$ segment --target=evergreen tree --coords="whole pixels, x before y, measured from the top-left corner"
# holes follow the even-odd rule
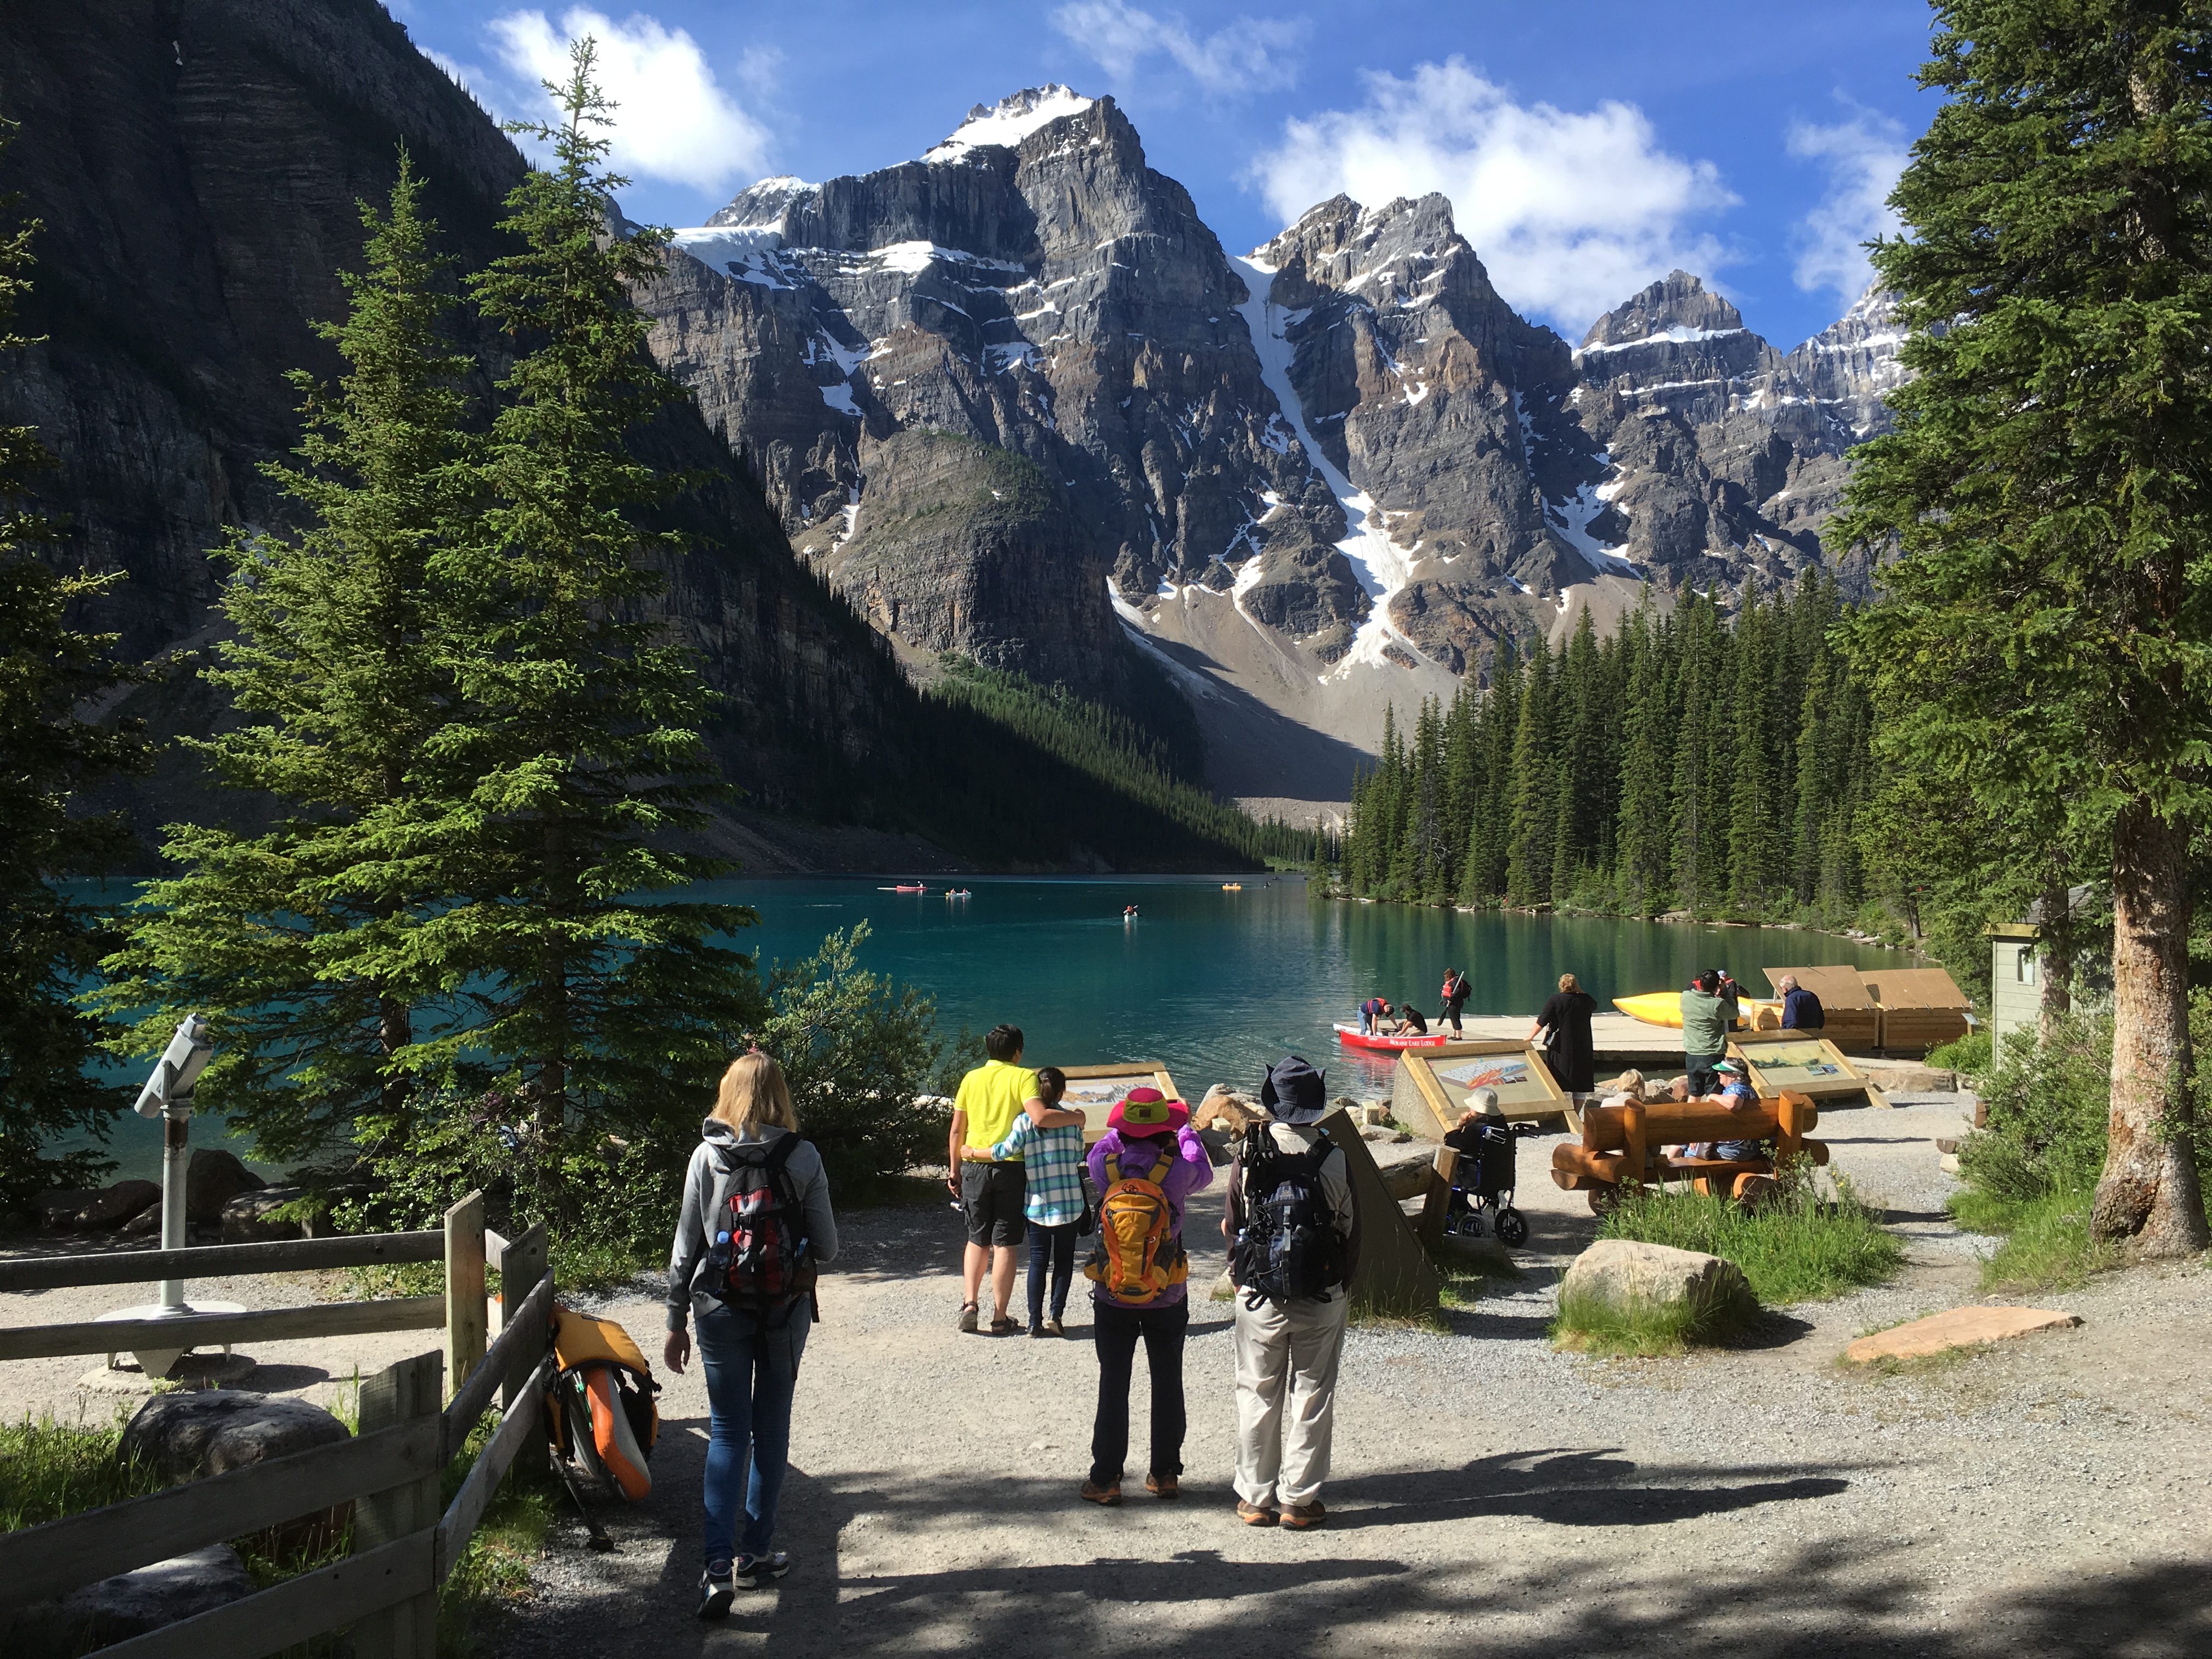
[[[467,530],[471,489],[464,433],[468,357],[451,351],[443,331],[455,305],[419,202],[422,186],[403,150],[387,214],[364,204],[365,270],[341,275],[351,301],[346,320],[318,325],[347,367],[333,389],[298,371],[304,429],[297,460],[262,469],[306,526],[297,535],[236,531],[216,553],[231,568],[220,603],[234,631],[204,674],[250,722],[208,741],[186,739],[224,784],[276,797],[288,814],[269,834],[246,836],[221,823],[170,825],[164,857],[185,873],[149,887],[103,999],[116,1008],[148,1008],[137,1046],[155,1045],[183,1010],[208,1017],[218,1054],[201,1086],[273,1159],[324,1154],[358,1129],[374,1152],[406,1146],[425,1018],[438,1024],[456,976],[423,942],[422,918],[447,902],[473,861],[463,801],[439,787],[435,758],[458,713],[453,620],[461,597],[441,574]]]
[[[1665,689],[1668,648],[1674,635],[1670,626],[1653,627],[1648,598],[1626,622],[1633,663],[1624,726],[1626,744],[1620,769],[1617,845],[1620,860],[1620,888],[1626,905],[1635,913],[1650,916],[1662,908],[1671,872],[1674,836],[1668,766],[1673,744]]]
[[[1512,748],[1518,723],[1522,674],[1515,643],[1509,638],[1500,641],[1492,659],[1491,684],[1484,700],[1480,742],[1483,781],[1479,811],[1470,830],[1467,870],[1462,881],[1462,902],[1473,905],[1498,902],[1504,896],[1506,865],[1510,848],[1513,799]]]
[[[1726,834],[1729,908],[1739,914],[1756,911],[1767,898],[1771,846],[1774,833],[1774,778],[1769,754],[1773,710],[1770,703],[1775,654],[1770,608],[1762,605],[1755,585],[1747,588],[1735,631],[1735,691],[1730,708],[1734,730],[1733,756],[1729,771]]]
[[[0,425],[0,1211],[16,1207],[40,1188],[87,1186],[113,1167],[96,1149],[55,1155],[49,1143],[72,1131],[100,1139],[129,1096],[85,1074],[107,1030],[100,1018],[76,1005],[76,990],[105,950],[105,918],[58,884],[108,869],[128,844],[118,817],[71,813],[71,801],[101,777],[140,765],[143,752],[133,727],[86,720],[77,710],[133,675],[112,657],[116,637],[73,626],[70,611],[106,590],[119,576],[57,571],[42,556],[60,540],[64,527],[36,505],[36,477],[54,465],[32,426]],[[18,304],[31,284],[34,220],[0,234],[0,368],[13,367],[30,341],[12,328]],[[0,197],[0,217],[21,213],[21,197]],[[12,143],[16,124],[0,120],[0,152]]]
[[[683,392],[647,355],[647,319],[629,302],[629,288],[659,275],[666,233],[618,234],[610,218],[611,192],[626,182],[605,170],[609,104],[594,83],[592,42],[577,42],[566,83],[546,83],[564,118],[517,128],[550,144],[554,162],[514,187],[502,227],[521,246],[469,281],[475,303],[524,349],[504,379],[477,476],[485,506],[453,565],[473,648],[455,663],[464,714],[441,733],[436,760],[451,787],[466,784],[461,814],[475,842],[462,902],[423,921],[424,947],[456,969],[468,1027],[429,1046],[440,1059],[489,1053],[504,1085],[521,1093],[549,1149],[586,1118],[689,1133],[727,1042],[757,1004],[747,959],[717,938],[755,919],[739,906],[647,898],[723,873],[724,863],[671,850],[672,836],[703,826],[718,781],[700,734],[710,702],[692,652],[670,642],[642,609],[665,588],[664,566],[684,550],[681,535],[649,527],[650,514],[689,484],[633,454],[632,434]]]
[[[1693,916],[1708,914],[1723,889],[1726,805],[1725,776],[1717,752],[1727,723],[1727,700],[1732,690],[1723,633],[1711,594],[1692,598],[1682,608],[1677,637],[1680,653],[1674,776],[1674,882],[1678,902]]]
[[[1436,699],[1424,697],[1418,718],[1413,757],[1413,778],[1409,825],[1414,845],[1414,879],[1423,903],[1443,904],[1449,893],[1449,852],[1443,835],[1443,718]]]
[[[1875,264],[1913,333],[1903,355],[1915,378],[1891,396],[1899,429],[1861,452],[1841,536],[1869,543],[1895,537],[1901,556],[1881,574],[1885,599],[1850,631],[1854,654],[1875,690],[1884,749],[1955,779],[1993,816],[2056,809],[2076,847],[2110,836],[2114,910],[2114,1037],[2107,1162],[2090,1215],[2093,1231],[2165,1256],[2203,1249],[2209,1237],[2195,1158],[2188,1011],[2191,833],[2212,808],[2212,41],[2200,6],[2150,0],[1950,0],[1921,82],[1949,94],[1891,198],[1911,234],[1880,244]]]
[[[1518,715],[1509,770],[1513,789],[1505,885],[1505,902],[1515,907],[1531,907],[1552,900],[1556,844],[1557,783],[1553,737],[1554,702],[1550,654],[1540,635],[1531,641],[1526,674],[1520,690]]]

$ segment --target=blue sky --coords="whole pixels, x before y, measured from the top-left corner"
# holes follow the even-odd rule
[[[1127,0],[920,5],[872,0],[812,0],[802,5],[659,0],[639,10],[609,4],[528,7],[492,0],[391,0],[412,36],[501,114],[534,113],[533,71],[581,31],[603,39],[611,90],[623,100],[617,156],[635,179],[622,200],[634,219],[693,226],[754,178],[786,172],[813,180],[908,160],[951,131],[972,104],[1053,80],[1117,99],[1143,136],[1151,165],[1182,181],[1232,253],[1255,247],[1312,203],[1343,188],[1368,204],[1440,188],[1508,301],[1576,339],[1596,313],[1679,263],[1729,293],[1754,327],[1786,349],[1838,317],[1865,279],[1856,242],[1887,223],[1881,200],[1934,106],[1911,79],[1929,41],[1925,0],[1733,1],[1662,7],[1641,0],[1367,3],[1138,4]]]

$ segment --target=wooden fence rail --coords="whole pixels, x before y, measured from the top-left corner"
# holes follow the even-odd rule
[[[262,1273],[392,1265],[441,1261],[446,1254],[446,1234],[441,1230],[388,1234],[347,1236],[241,1244],[192,1246],[173,1250],[155,1249],[70,1255],[0,1262],[0,1294],[57,1288],[157,1282],[168,1278],[210,1279]]]
[[[58,1597],[97,1581],[351,1501],[356,1506],[353,1555],[190,1619],[98,1650],[101,1659],[253,1659],[350,1626],[356,1659],[435,1659],[437,1589],[453,1572],[506,1474],[538,1427],[553,1363],[549,1338],[556,1291],[542,1224],[512,1242],[485,1239],[481,1201],[473,1197],[449,1212],[445,1231],[43,1260],[0,1269],[0,1289],[21,1290],[79,1283],[130,1283],[173,1274],[204,1278],[293,1268],[446,1260],[452,1292],[473,1303],[457,1322],[447,1295],[139,1322],[95,1322],[0,1332],[0,1359],[115,1349],[117,1333],[150,1324],[198,1341],[447,1326],[447,1349],[468,1361],[446,1402],[443,1355],[426,1352],[386,1368],[362,1382],[360,1432],[350,1439],[0,1536],[0,1612]],[[441,1478],[498,1396],[505,1411],[451,1504],[439,1510]],[[497,1337],[488,1344],[483,1287],[488,1259],[501,1267]],[[100,1276],[82,1280],[57,1276],[71,1261]]]

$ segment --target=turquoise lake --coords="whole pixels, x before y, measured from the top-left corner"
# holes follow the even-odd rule
[[[1613,996],[1677,987],[1705,966],[1724,966],[1762,994],[1765,965],[1902,965],[1906,956],[1814,932],[1443,910],[1308,899],[1303,877],[1247,877],[1243,892],[1223,891],[1220,878],[969,878],[969,899],[880,891],[884,878],[761,878],[719,883],[702,895],[751,905],[762,921],[737,940],[763,962],[806,957],[830,929],[869,924],[862,964],[932,994],[947,1032],[1010,1022],[1024,1029],[1030,1064],[1159,1060],[1193,1100],[1217,1081],[1251,1091],[1267,1063],[1295,1051],[1328,1072],[1332,1090],[1357,1093],[1387,1086],[1391,1062],[1340,1052],[1331,1028],[1375,993],[1434,1015],[1445,969],[1463,967],[1473,988],[1468,1013],[1532,1015],[1568,970],[1606,1006]],[[126,1116],[110,1145],[127,1176],[158,1171],[159,1125]],[[220,1138],[214,1124],[195,1126],[199,1145]]]

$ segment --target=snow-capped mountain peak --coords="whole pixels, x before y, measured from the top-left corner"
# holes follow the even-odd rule
[[[1042,87],[1024,89],[1004,98],[995,106],[979,103],[972,107],[966,119],[946,140],[926,152],[921,160],[933,163],[954,162],[963,159],[972,149],[986,146],[1014,146],[1052,121],[1086,111],[1096,101],[1060,83],[1048,83]]]

